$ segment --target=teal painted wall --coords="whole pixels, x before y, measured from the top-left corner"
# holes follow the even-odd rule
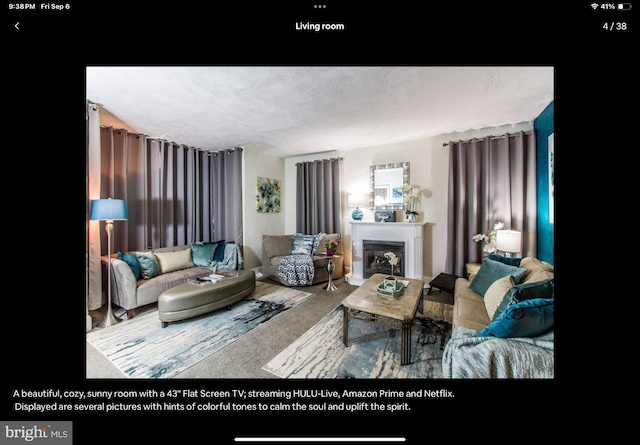
[[[554,238],[555,210],[555,204],[553,211],[553,224],[550,220],[551,218],[549,192],[549,135],[554,133],[554,104],[552,101],[534,121],[534,130],[536,131],[537,145],[537,197],[538,209],[537,226],[538,232],[537,257],[541,260],[554,264]],[[554,142],[554,158],[556,151]],[[555,158],[553,170],[555,173]]]

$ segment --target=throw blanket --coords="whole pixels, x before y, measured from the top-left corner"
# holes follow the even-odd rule
[[[444,378],[554,378],[554,332],[552,331],[537,337],[498,338],[492,337],[475,337],[476,331],[461,327],[453,329],[451,339],[447,344],[443,353],[442,364]]]
[[[311,285],[314,278],[314,268],[313,261],[310,255],[288,255],[282,259],[279,265],[279,270],[278,275],[283,278],[292,285]]]
[[[224,257],[222,261],[217,262],[213,261],[210,266],[213,272],[229,272],[244,269],[244,263],[240,248],[237,244],[231,243],[226,243],[224,250]]]

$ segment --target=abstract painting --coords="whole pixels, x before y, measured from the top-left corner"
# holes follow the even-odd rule
[[[257,179],[257,193],[256,197],[257,201],[257,206],[256,208],[257,212],[264,213],[280,212],[281,203],[280,198],[281,194],[280,181],[276,179],[272,179],[259,177]]]

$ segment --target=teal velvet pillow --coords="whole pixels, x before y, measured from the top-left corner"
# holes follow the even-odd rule
[[[152,252],[136,252],[136,257],[140,265],[141,269],[141,276],[145,279],[149,279],[159,275],[161,270],[157,259]]]
[[[127,253],[117,252],[117,258],[123,261],[129,265],[137,281],[141,278],[141,267],[135,255],[131,253]]]
[[[501,338],[524,337],[533,337],[541,335],[552,329],[554,325],[554,299],[535,298],[523,301],[509,306],[489,325],[480,332],[475,335],[478,337],[497,337]]]
[[[218,245],[217,243],[213,243],[193,242],[191,245],[192,256],[192,260],[195,266],[202,266],[209,267],[213,260],[216,249]]]
[[[310,235],[294,235],[293,241],[293,245],[291,253],[293,255],[311,255],[313,247],[314,236]]]
[[[506,257],[498,254],[492,253],[490,254],[489,254],[488,258],[492,260],[501,262],[508,265],[519,267],[522,259],[523,258]]]
[[[217,244],[213,258],[213,261],[218,262],[224,261],[226,243],[227,244],[225,240],[217,240],[219,241],[214,241],[214,244]]]
[[[544,280],[535,282],[522,283],[514,286],[507,291],[502,301],[495,311],[494,318],[497,317],[509,306],[526,300],[539,298],[546,299],[554,298],[554,278]]]
[[[527,269],[508,265],[501,263],[501,262],[485,258],[478,272],[468,288],[483,296],[491,285],[498,279],[508,276],[513,276],[515,283],[519,283],[524,274],[527,272]]]

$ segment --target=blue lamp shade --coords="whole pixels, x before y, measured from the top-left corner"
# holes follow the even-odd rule
[[[118,199],[100,199],[92,200],[90,220],[124,220],[128,219],[128,215],[126,203],[124,200]]]

